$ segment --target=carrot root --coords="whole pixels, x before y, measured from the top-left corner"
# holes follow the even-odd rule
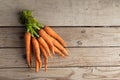
[[[44,48],[47,54],[51,57],[52,57],[51,52],[50,54],[50,50],[47,43],[46,42],[42,37],[40,37],[38,38],[39,44],[40,46],[41,44],[42,48]]]
[[[39,63],[37,59],[36,58],[35,63],[36,63],[35,72],[38,72],[39,70]]]
[[[42,62],[40,56],[40,49],[39,44],[36,38],[32,37],[32,42],[34,51],[36,58],[38,61],[40,65],[41,68]]]
[[[68,55],[68,52],[67,51],[58,41],[51,37],[52,43],[53,41],[54,46],[61,50],[65,55]]]
[[[65,42],[53,29],[48,26],[45,26],[44,29],[49,35],[56,39],[65,47],[66,47],[66,43]]]
[[[44,59],[45,71],[47,70],[47,65],[48,59],[47,54],[45,50],[41,44],[40,47],[44,57]]]
[[[31,67],[31,34],[28,32],[26,32],[25,35],[25,42],[26,54],[26,59],[29,67]]]
[[[39,31],[39,35],[45,40],[52,52],[53,54],[54,52],[54,46],[49,35],[42,29],[40,30]]]
[[[65,56],[58,48],[54,47],[55,53],[59,54],[61,57],[65,57]]]

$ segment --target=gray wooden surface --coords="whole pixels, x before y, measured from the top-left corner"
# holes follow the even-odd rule
[[[3,26],[13,26],[20,25],[18,21],[18,16],[16,13],[24,9],[29,9],[34,11],[34,14],[39,21],[45,24],[53,26],[73,26],[103,26],[116,25],[120,25],[120,4],[120,0],[23,0],[25,1],[19,0],[0,0],[0,16],[1,14],[0,21],[0,25]]]
[[[0,55],[0,80],[120,80],[120,14],[120,8],[119,3],[120,5],[120,0],[23,0],[25,1],[19,0],[0,0]],[[35,16],[41,23],[49,25],[65,40],[67,44],[67,48],[69,51],[70,55],[66,58],[62,58],[57,55],[55,55],[53,59],[49,58],[48,67],[48,68],[47,72],[44,72],[44,64],[42,69],[37,73],[35,73],[34,68],[34,63],[33,61],[33,66],[30,70],[27,66],[25,58],[24,38],[24,34],[25,30],[24,26],[19,23],[18,19],[18,15],[17,13],[24,9],[29,9],[33,11]]]

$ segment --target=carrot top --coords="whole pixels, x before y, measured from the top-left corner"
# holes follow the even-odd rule
[[[39,34],[37,33],[38,31],[39,30],[44,27],[44,25],[38,22],[32,15],[32,11],[28,10],[23,10],[21,13],[20,17],[21,23],[25,25],[27,32],[30,32],[33,37],[39,37]]]

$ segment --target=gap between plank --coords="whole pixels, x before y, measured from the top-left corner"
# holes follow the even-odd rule
[[[68,48],[120,48],[120,46],[67,46],[69,47],[65,47]],[[0,49],[8,49],[21,48],[26,48],[24,47],[0,47]]]
[[[80,27],[85,28],[117,28],[118,27],[119,29],[120,26],[51,26],[49,27],[62,28],[69,28],[67,27],[72,28],[82,28]],[[0,28],[25,28],[25,26],[0,26]]]
[[[64,66],[54,67],[48,67],[48,69],[57,68],[79,68],[92,67],[120,67],[120,65],[102,65],[98,66],[66,66],[62,67]],[[36,67],[30,67],[32,68],[26,67],[0,67],[0,69],[15,69],[20,68],[18,69],[22,68],[20,69],[24,68],[28,68],[31,69]],[[44,67],[41,68],[44,69]]]

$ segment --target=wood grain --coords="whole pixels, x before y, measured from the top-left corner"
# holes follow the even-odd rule
[[[62,58],[58,56],[57,55],[52,58],[49,58],[48,65],[48,67],[72,67],[89,66],[119,66],[120,64],[120,60],[119,55],[120,55],[119,51],[120,53],[120,48],[70,48],[68,49],[70,54],[68,57],[64,58]],[[15,48],[11,49],[7,48],[8,49],[0,49],[0,68],[15,67],[13,68],[18,67],[27,67],[25,56],[25,52],[24,49],[20,48],[16,48],[15,50]],[[34,60],[33,62],[33,67],[34,65]]]
[[[53,27],[56,32],[65,40],[68,45],[68,47],[84,47],[84,46],[88,47],[97,46],[95,47],[100,46],[114,46],[112,47],[116,46],[120,46],[120,29],[119,27],[115,28],[114,27],[110,28],[105,28],[101,27],[97,28],[75,27]],[[21,26],[21,28],[0,28],[0,47],[24,47],[24,34],[25,30],[26,29],[22,28],[24,26]]]
[[[120,80],[120,25],[120,8],[119,3],[120,5],[120,0],[23,0],[25,1],[19,0],[0,0],[0,80]],[[44,24],[52,26],[57,26],[53,27],[58,34],[60,34],[63,39],[67,42],[68,46],[67,46],[70,54],[69,56],[65,58],[60,58],[57,54],[54,58],[50,59],[49,57],[48,67],[48,71],[44,72],[43,68],[37,73],[35,73],[34,68],[27,68],[26,59],[25,61],[24,39],[24,34],[25,30],[19,21],[19,17],[18,13],[24,9],[29,9],[33,11],[33,15],[38,19],[38,21]],[[93,26],[91,27],[80,27],[82,26]],[[112,26],[114,27],[109,28],[105,26]],[[105,27],[93,27],[95,26],[103,26]],[[32,63],[33,67],[34,67],[34,62]],[[64,26],[62,27],[58,27],[59,26]],[[18,27],[15,26],[20,26]],[[71,27],[68,26],[73,26]]]
[[[77,68],[49,68],[47,72],[43,72],[45,71],[42,69],[37,73],[34,72],[34,69],[25,68],[21,68],[7,69],[0,69],[0,79],[3,80],[119,80],[120,78],[120,67],[89,67],[79,68],[75,67]],[[10,74],[11,73],[13,74]]]
[[[34,11],[34,15],[41,23],[53,26],[61,26],[65,25],[70,26],[103,26],[116,25],[120,25],[120,5],[119,7],[120,1],[118,0],[50,0],[24,0],[26,1],[18,0],[8,0],[10,1],[4,0],[0,0],[0,16],[1,14],[0,22],[0,26],[16,26],[21,25],[18,20],[18,12],[19,12],[24,9],[29,9]]]

